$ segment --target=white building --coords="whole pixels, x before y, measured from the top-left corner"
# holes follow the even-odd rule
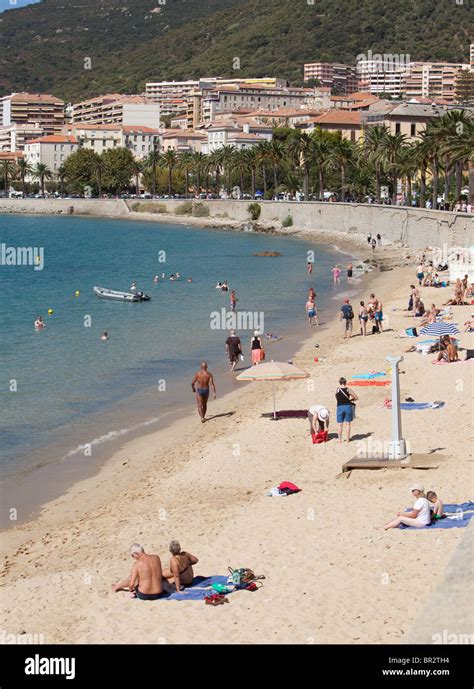
[[[0,151],[23,151],[25,144],[29,141],[46,136],[46,133],[39,123],[23,124],[12,123],[8,125],[0,126]]]
[[[42,138],[32,140],[25,144],[24,157],[33,169],[38,164],[43,164],[47,166],[51,172],[56,173],[70,155],[78,149],[78,144],[77,140],[74,136],[54,135],[50,135]]]
[[[207,135],[207,141],[203,142],[202,152],[206,154],[211,154],[224,146],[232,146],[238,150],[248,149],[260,143],[270,140],[271,137],[261,135],[250,132],[249,124],[244,124],[242,128],[231,124],[222,123],[224,124],[212,124],[207,130],[203,130]]]
[[[80,147],[92,150],[99,154],[111,149],[122,147],[129,149],[137,159],[146,158],[150,152],[159,146],[159,129],[143,126],[99,125],[77,123],[65,127],[65,133],[76,138]]]

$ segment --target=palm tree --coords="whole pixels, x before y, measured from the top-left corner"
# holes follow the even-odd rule
[[[474,171],[473,167],[474,161],[474,118],[471,112],[463,110],[453,110],[448,112],[440,119],[438,129],[442,140],[440,146],[440,151],[443,156],[449,156],[455,167],[455,197],[457,201],[460,196],[462,185],[462,176],[463,170],[467,165],[469,177],[470,202],[474,202],[474,178],[473,180]]]
[[[146,164],[150,169],[152,173],[152,195],[154,199],[156,196],[156,189],[157,169],[159,165],[161,160],[161,156],[158,150],[155,149],[149,153],[146,159]]]
[[[247,171],[250,172],[251,178],[251,198],[255,200],[256,173],[259,161],[258,154],[254,147],[241,150],[241,154],[246,163]]]
[[[340,134],[338,138],[334,143],[330,155],[331,162],[337,167],[340,173],[341,185],[341,201],[345,203],[346,195],[346,184],[347,172],[349,165],[354,161],[354,144],[347,139],[343,139]]]
[[[288,149],[290,154],[296,159],[298,166],[303,169],[304,179],[303,188],[305,200],[308,200],[309,194],[310,168],[311,164],[314,162],[315,146],[315,140],[312,135],[305,132],[299,132],[297,137],[290,143]]]
[[[201,178],[202,174],[205,174],[205,166],[207,159],[206,155],[201,152],[195,151],[192,154],[192,169],[196,176],[195,188],[197,196],[199,196],[201,192]]]
[[[179,168],[184,171],[185,175],[185,197],[188,198],[189,190],[189,177],[193,164],[193,157],[191,152],[185,151],[180,154],[179,159]]]
[[[134,177],[135,183],[136,193],[136,197],[139,198],[140,182],[140,177],[144,169],[143,162],[135,159],[132,168],[132,176]]]
[[[314,161],[316,164],[318,169],[319,187],[319,200],[324,202],[324,172],[327,165],[330,160],[331,153],[336,140],[333,133],[323,131],[321,128],[315,130],[312,136],[314,143]],[[304,200],[308,200],[306,196]]]
[[[273,171],[273,176],[274,192],[275,194],[278,186],[278,171],[281,167],[285,153],[284,145],[279,141],[274,139],[269,143],[267,156],[268,162],[272,167]]]
[[[40,181],[41,191],[43,198],[45,194],[45,181],[52,179],[53,175],[52,171],[49,168],[46,164],[42,163],[37,163],[36,167],[33,170],[33,176]]]
[[[3,177],[4,183],[5,197],[8,197],[8,187],[9,181],[15,177],[16,172],[16,168],[14,162],[9,160],[0,161],[1,171]]]
[[[236,150],[234,146],[230,145],[223,145],[219,150],[220,155],[220,159],[224,168],[225,173],[226,177],[226,188],[228,195],[230,195],[231,185],[231,178],[235,161],[235,154]]]
[[[172,176],[174,168],[178,165],[179,159],[176,150],[169,149],[161,155],[161,160],[162,164],[167,168],[168,174],[168,193],[171,198],[173,194],[172,183]]]
[[[388,131],[387,127],[383,125],[369,125],[364,132],[364,147],[368,155],[368,160],[374,165],[376,184],[376,198],[377,204],[381,202],[382,167],[382,150]]]
[[[270,159],[270,143],[266,140],[255,146],[257,152],[258,160],[258,165],[261,170],[263,185],[264,197],[267,193],[267,177],[266,173],[267,167],[271,164]]]
[[[56,174],[58,181],[59,192],[63,195],[65,188],[65,184],[67,177],[67,171],[65,166],[63,162],[58,168]]]
[[[235,152],[234,163],[233,162],[235,172],[238,173],[240,182],[240,191],[242,195],[245,191],[244,186],[244,176],[248,171],[248,159],[246,155],[245,156],[246,150],[244,149]]]
[[[392,202],[395,206],[397,199],[397,193],[398,181],[400,173],[400,164],[403,158],[403,154],[406,136],[400,133],[392,134],[387,133],[382,142],[380,152],[380,160],[384,168],[390,175],[392,179]]]
[[[412,203],[412,182],[413,176],[417,173],[419,166],[417,158],[416,147],[414,144],[410,144],[402,149],[398,166],[398,171],[402,180],[406,180],[406,205],[411,207]]]
[[[220,197],[221,186],[220,179],[222,163],[222,149],[217,149],[208,155],[210,170],[215,170],[215,176],[216,192],[218,197]]]
[[[438,193],[440,170],[440,142],[436,128],[431,121],[421,135],[422,140],[419,147],[420,153],[426,157],[427,167],[431,170],[432,176],[432,208],[436,210],[438,203]]]
[[[23,199],[26,195],[26,180],[25,182],[26,177],[32,173],[32,168],[29,162],[24,158],[20,158],[17,162],[17,169],[22,185],[22,189]]]

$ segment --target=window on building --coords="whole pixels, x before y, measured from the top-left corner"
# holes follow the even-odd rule
[[[396,134],[400,134],[401,132],[401,123],[397,122],[395,125],[395,132]]]
[[[412,123],[411,126],[411,135],[412,137],[416,136],[416,124]]]

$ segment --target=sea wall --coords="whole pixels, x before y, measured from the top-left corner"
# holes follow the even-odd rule
[[[286,202],[265,201],[260,203],[262,209],[260,221],[278,228],[286,218],[291,217],[295,229],[320,232],[324,231],[363,236],[381,234],[385,241],[398,241],[411,248],[424,248],[430,246],[474,246],[474,215],[469,214],[401,207],[361,204]],[[138,202],[109,199],[2,199],[0,203],[0,213],[67,214],[73,209],[74,214],[113,217],[122,217],[128,215],[139,216],[131,211],[132,206]],[[209,208],[209,218],[243,223],[249,221],[248,201],[214,200],[201,202]],[[161,200],[147,201],[147,206],[152,203],[166,208],[167,213],[174,215],[177,207],[183,204],[183,200]],[[183,223],[187,216],[179,216]],[[161,218],[157,212],[157,222]]]

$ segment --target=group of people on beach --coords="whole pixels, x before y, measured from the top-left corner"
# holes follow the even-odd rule
[[[346,424],[346,441],[350,442],[351,425],[355,417],[355,410],[358,397],[354,391],[347,384],[347,378],[341,377],[338,385],[335,391],[336,407],[336,419],[338,426],[338,440],[341,445],[343,438],[344,424]],[[330,416],[330,411],[326,405],[318,404],[314,404],[308,410],[307,416],[309,421],[310,431],[313,435],[316,443],[321,436],[325,442],[329,430]]]
[[[384,318],[382,301],[373,293],[371,293],[368,302],[360,301],[359,312],[358,316],[360,328],[360,335],[364,336],[368,335],[367,326],[370,322],[372,326],[372,334],[383,333],[383,322]],[[352,337],[353,331],[354,311],[349,298],[346,298],[340,309],[340,320],[343,326],[344,339]]]
[[[384,525],[383,529],[386,530],[399,527],[402,525],[417,528],[423,528],[440,519],[446,518],[444,511],[444,506],[441,500],[433,490],[428,491],[425,495],[422,483],[416,483],[411,486],[411,491],[415,501],[412,509],[398,512],[397,517]]]
[[[226,351],[226,355],[231,365],[230,371],[233,373],[239,360],[244,361],[244,357],[241,339],[236,335],[236,331],[232,329],[229,336],[225,341]],[[258,330],[255,330],[250,340],[251,363],[255,366],[265,360],[265,352],[262,341],[261,334]]]
[[[134,561],[131,573],[128,577],[118,583],[112,585],[112,592],[129,591],[132,597],[142,600],[151,601],[169,597],[171,593],[180,592],[192,583],[194,576],[193,566],[199,562],[198,558],[190,553],[182,550],[178,541],[172,540],[168,549],[171,555],[168,568],[163,568],[159,555],[146,553],[142,545],[135,543],[130,547],[130,554]]]

